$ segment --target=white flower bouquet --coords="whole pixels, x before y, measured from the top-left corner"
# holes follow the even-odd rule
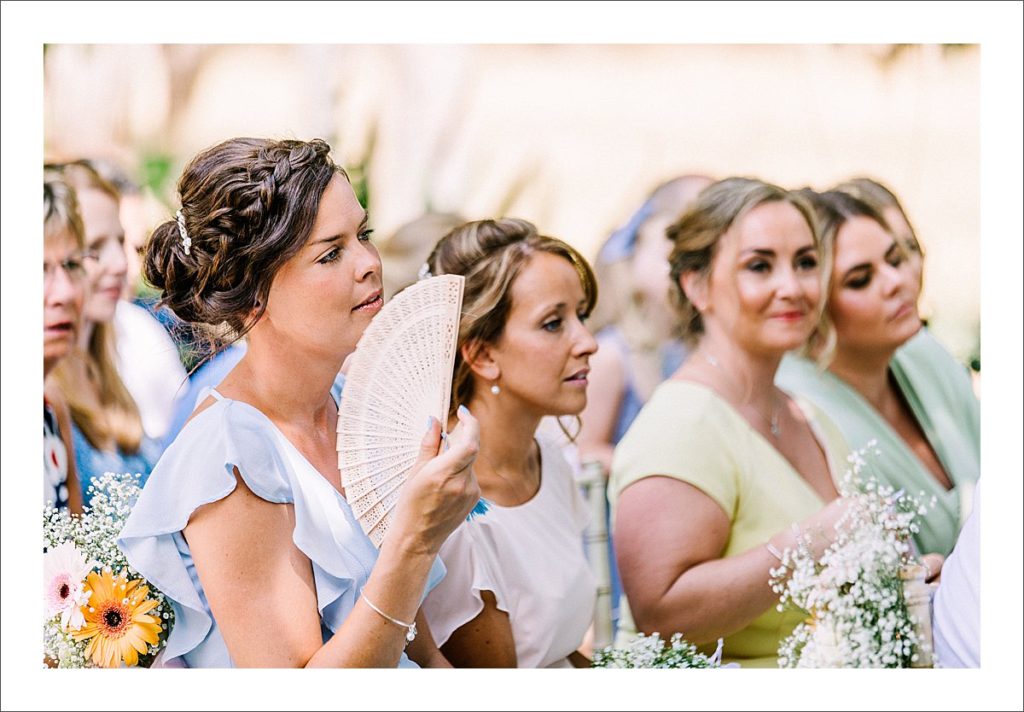
[[[140,491],[139,475],[106,473],[89,489],[93,493],[91,505],[80,515],[48,507],[43,512],[44,558],[44,653],[48,667],[92,667],[149,666],[166,641],[173,624],[173,613],[170,603],[133,570],[116,544],[116,540]]]
[[[836,525],[836,538],[818,559],[811,553],[809,533],[800,534],[796,548],[783,551],[781,566],[771,571],[773,590],[780,595],[779,611],[791,606],[809,615],[779,646],[779,666],[792,668],[849,667],[893,668],[927,666],[931,658],[927,587],[922,607],[920,592],[911,588],[916,584],[922,587],[924,567],[918,563],[909,537],[919,529],[918,518],[928,513],[921,500],[860,474],[865,466],[864,454],[874,443],[850,456],[853,467],[841,483],[840,494],[848,500],[848,507]]]
[[[696,646],[687,642],[680,633],[674,633],[668,641],[662,641],[658,632],[648,636],[640,634],[623,647],[609,647],[595,651],[592,663],[593,668],[721,668],[722,641],[720,638],[715,654],[708,656],[698,652]]]

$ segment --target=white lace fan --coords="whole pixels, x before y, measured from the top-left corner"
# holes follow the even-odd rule
[[[443,275],[421,280],[399,293],[383,307],[362,335],[349,365],[339,407],[338,440],[339,466],[347,500],[366,534],[379,549],[386,534],[401,487],[417,458],[421,441],[430,415],[439,420],[443,429],[447,420],[462,301],[464,277],[456,275]]]

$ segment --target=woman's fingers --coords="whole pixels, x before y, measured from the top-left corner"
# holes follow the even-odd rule
[[[926,570],[926,582],[931,582],[935,581],[939,578],[944,561],[944,557],[940,554],[936,553],[930,553],[922,556],[921,561]]]
[[[479,423],[465,406],[460,406],[457,412],[458,423],[448,438],[450,449],[460,449],[467,455],[474,457],[479,448],[480,430]]]
[[[441,429],[440,424],[437,419],[432,416],[428,418],[427,429],[421,440],[419,454],[416,462],[420,465],[436,456],[439,452],[441,441]],[[414,465],[414,471],[419,470]]]

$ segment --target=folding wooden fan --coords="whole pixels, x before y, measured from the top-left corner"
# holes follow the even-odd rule
[[[430,415],[446,426],[461,310],[464,278],[457,275],[443,275],[422,280],[400,292],[382,308],[361,337],[349,366],[339,408],[338,439],[339,466],[347,500],[365,532],[379,549],[388,529],[399,492],[417,458],[421,442]]]

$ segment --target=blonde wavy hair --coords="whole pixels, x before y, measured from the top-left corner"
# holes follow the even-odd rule
[[[680,317],[680,334],[690,346],[694,346],[704,332],[704,324],[700,313],[683,290],[680,277],[685,273],[695,272],[705,276],[709,273],[721,239],[733,224],[759,205],[771,202],[785,202],[797,209],[810,228],[815,246],[819,249],[822,278],[822,295],[827,294],[831,269],[831,253],[822,242],[814,209],[805,196],[798,192],[790,191],[754,178],[730,177],[717,182],[704,189],[689,210],[665,231],[673,245],[669,258],[674,301]],[[826,338],[830,327],[823,319],[826,299],[822,298],[819,305],[818,324]]]

